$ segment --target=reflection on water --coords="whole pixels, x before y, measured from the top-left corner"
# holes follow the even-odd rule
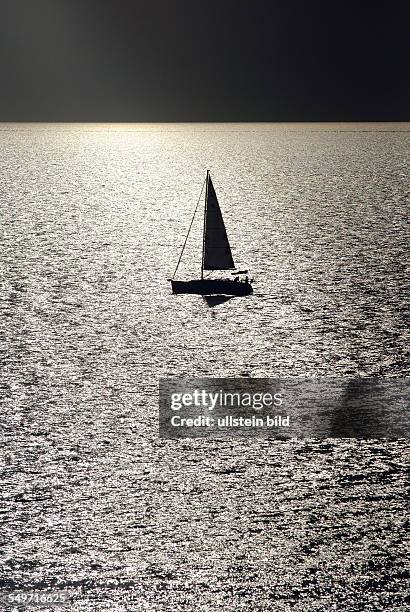
[[[234,296],[219,295],[210,295],[208,296],[203,296],[203,298],[206,304],[211,308],[212,308],[221,304],[223,304],[228,301],[232,299],[233,299]]]

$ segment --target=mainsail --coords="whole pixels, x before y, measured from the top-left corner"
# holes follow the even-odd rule
[[[222,215],[214,188],[210,176],[208,176],[205,219],[204,224],[203,265],[203,270],[213,270],[234,269],[235,267]]]

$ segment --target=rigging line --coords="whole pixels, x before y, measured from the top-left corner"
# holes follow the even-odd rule
[[[193,223],[199,204],[201,200],[202,193],[207,179],[205,177],[201,190],[195,209],[190,223],[180,255],[174,272],[172,278],[174,279],[181,261],[184,250],[189,236],[190,231],[192,227]]]

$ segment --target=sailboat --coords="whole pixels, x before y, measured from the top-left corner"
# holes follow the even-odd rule
[[[173,293],[178,294],[220,295],[241,296],[252,294],[253,290],[251,282],[247,276],[243,277],[249,271],[241,270],[234,272],[235,278],[213,278],[205,277],[204,273],[209,271],[224,270],[236,270],[222,214],[211,178],[209,170],[208,170],[182,249],[181,253],[172,278],[170,279]],[[200,279],[188,280],[176,280],[176,276],[201,198],[205,184],[205,195],[203,225],[201,274]]]

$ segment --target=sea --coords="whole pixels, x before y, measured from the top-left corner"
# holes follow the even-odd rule
[[[381,123],[349,124],[0,124],[0,368],[1,501],[0,510],[0,610],[27,609],[10,596],[65,591],[74,611],[253,611],[407,611],[408,553],[406,483],[409,449],[406,438],[376,438],[369,423],[366,437],[296,438],[162,439],[158,431],[158,382],[160,377],[276,377],[403,378],[409,375],[409,287],[408,283],[410,124]],[[212,304],[195,295],[173,295],[168,280],[173,274],[208,168],[218,196],[235,261],[254,278],[254,295]],[[178,273],[180,279],[198,276],[201,262],[201,216],[197,213]]]

